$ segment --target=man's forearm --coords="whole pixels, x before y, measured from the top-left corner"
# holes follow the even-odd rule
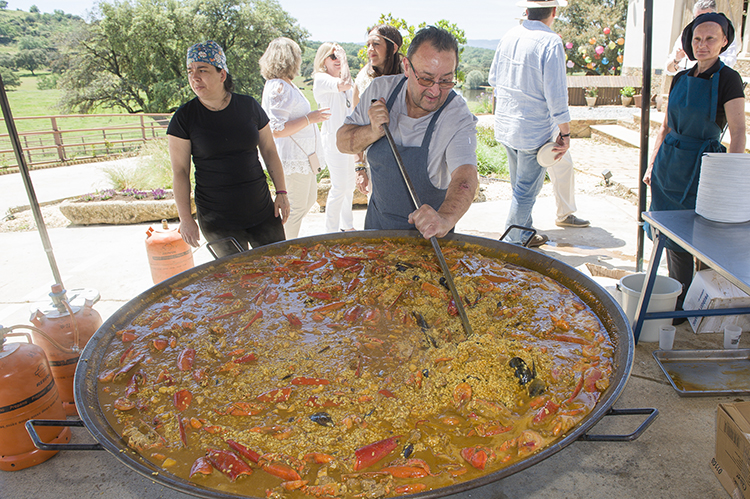
[[[462,165],[455,170],[452,175],[451,181],[448,187],[445,199],[438,211],[441,216],[451,221],[454,226],[469,209],[474,199],[478,185],[478,179],[476,167],[472,165]]]
[[[361,153],[370,145],[384,135],[381,127],[380,133],[376,133],[370,125],[358,125],[351,124],[343,125],[337,132],[337,147],[342,154],[357,154]]]

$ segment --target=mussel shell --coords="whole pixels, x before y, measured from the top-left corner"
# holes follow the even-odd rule
[[[322,426],[326,426],[331,427],[335,424],[329,414],[325,412],[319,412],[311,415],[310,418],[312,421]]]

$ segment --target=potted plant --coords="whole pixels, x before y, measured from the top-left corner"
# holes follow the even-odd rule
[[[629,86],[625,86],[620,90],[622,105],[627,107],[632,103],[635,92],[634,88]]]
[[[585,87],[584,91],[585,93],[586,102],[589,107],[595,107],[598,93],[598,87]]]

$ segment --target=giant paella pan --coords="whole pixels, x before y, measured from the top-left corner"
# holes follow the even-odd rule
[[[595,436],[586,434],[603,416],[618,412],[612,407],[627,383],[635,353],[632,333],[622,310],[605,290],[575,269],[540,253],[488,239],[452,234],[441,241],[474,333],[466,336],[429,245],[417,232],[368,231],[297,239],[237,254],[194,268],[157,285],[130,301],[104,323],[85,347],[76,372],[75,399],[82,421],[100,445],[130,468],[169,487],[200,497],[383,497],[412,494],[422,497],[448,496],[501,479],[546,459],[577,439],[633,440],[657,417],[654,409],[630,410],[651,415],[633,435]]]

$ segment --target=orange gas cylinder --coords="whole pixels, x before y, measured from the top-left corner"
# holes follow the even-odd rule
[[[42,335],[32,331],[33,342],[40,346],[45,352],[65,410],[68,415],[78,415],[74,403],[73,388],[74,376],[80,352],[102,323],[101,315],[91,307],[99,298],[98,291],[89,289],[71,289],[72,300],[68,301],[65,290],[58,284],[54,284],[50,295],[52,303],[37,306],[30,319],[32,323],[60,345],[55,345]],[[63,346],[67,351],[58,347]]]
[[[177,229],[170,229],[166,220],[162,220],[162,228],[149,227],[146,232],[147,236],[145,241],[147,254],[153,281],[155,285],[168,278],[193,267],[194,263],[192,251],[190,247],[181,237]]]
[[[30,340],[27,334],[13,333],[5,334],[9,329],[0,329],[0,470],[7,471],[21,470],[43,462],[54,456],[58,451],[43,451],[36,448],[24,427],[25,422],[30,419],[65,420],[65,413],[45,353],[39,346],[29,343],[6,343],[5,336],[25,336]],[[39,435],[43,442],[60,444],[69,443],[71,436],[70,427],[39,427]]]

